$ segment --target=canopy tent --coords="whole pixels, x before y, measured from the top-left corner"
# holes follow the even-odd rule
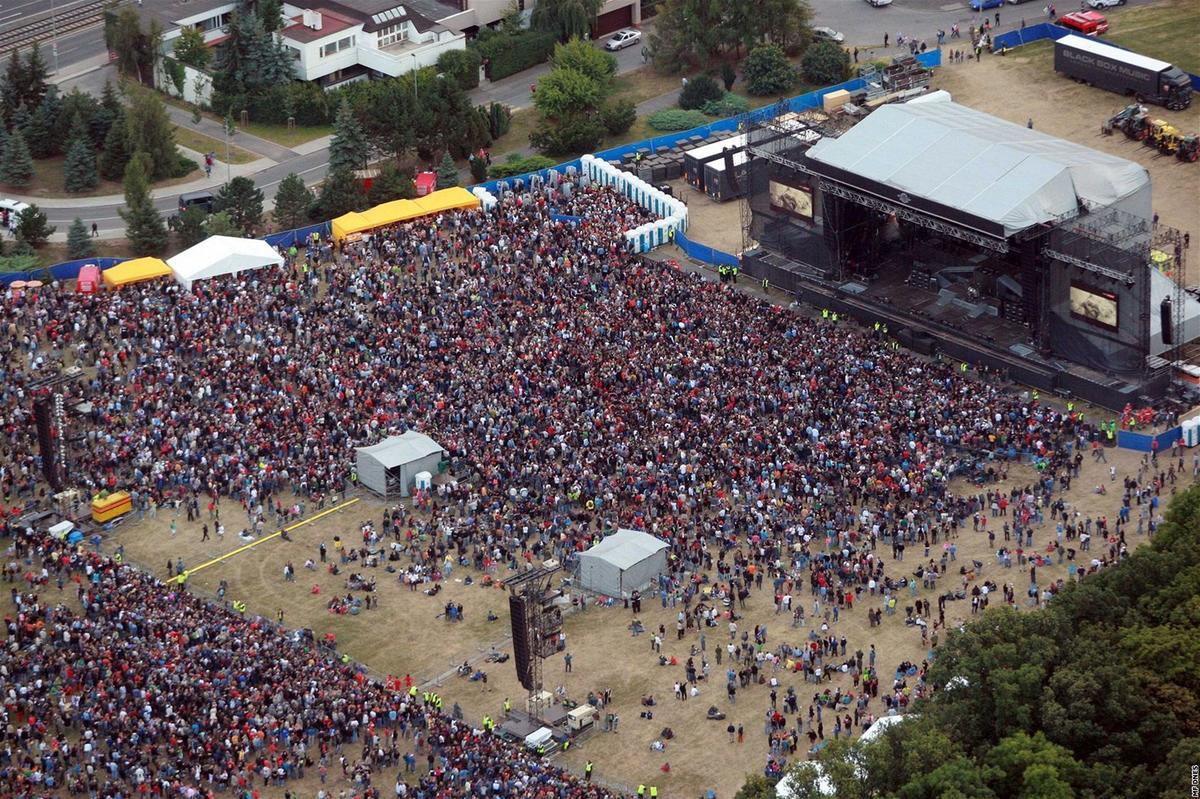
[[[162,277],[167,277],[173,274],[171,268],[161,259],[150,257],[145,257],[125,261],[103,271],[103,281],[107,287],[116,288]]]
[[[460,186],[442,190],[414,200],[398,200],[382,204],[361,212],[351,212],[332,220],[332,231],[335,240],[341,240],[351,235],[453,209],[478,207],[481,203],[475,195]]]
[[[1129,199],[1127,210],[1136,214],[1149,209],[1150,180],[1147,170],[1139,164],[979,112],[943,98],[930,98],[926,102],[884,105],[839,137],[825,137],[809,150],[806,157],[819,175],[874,184],[906,206],[922,200],[968,214],[1007,238],[1028,227],[1072,217],[1086,208],[1107,207]]]
[[[659,539],[644,532],[626,529],[620,529],[580,555],[579,586],[586,590],[612,597],[620,597],[625,593],[644,588],[659,574],[666,571],[667,544]]]
[[[211,236],[203,241],[171,258],[167,262],[179,283],[190,290],[195,281],[213,278],[272,265],[281,265],[285,259],[270,245],[263,240],[218,236]]]
[[[373,446],[357,448],[356,470],[359,483],[383,497],[396,496],[408,496],[417,474],[424,472],[436,475],[445,452],[442,446],[426,435],[410,430],[399,436],[392,436]]]

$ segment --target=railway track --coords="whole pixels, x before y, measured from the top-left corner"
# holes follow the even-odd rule
[[[10,50],[31,47],[34,43],[48,41],[57,33],[59,37],[95,26],[103,23],[105,9],[112,0],[90,0],[79,5],[61,10],[51,17],[45,17],[0,33],[0,55],[7,55]]]

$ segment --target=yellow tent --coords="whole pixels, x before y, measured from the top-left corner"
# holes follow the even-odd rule
[[[102,272],[105,285],[111,288],[116,288],[161,277],[169,277],[174,273],[165,262],[158,258],[144,257],[123,262]]]
[[[480,201],[472,193],[460,187],[435,192],[418,200],[397,200],[377,206],[362,212],[352,212],[332,220],[331,225],[334,238],[339,241],[353,234],[453,209],[479,207]]]

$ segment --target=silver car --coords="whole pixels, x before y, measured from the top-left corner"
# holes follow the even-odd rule
[[[604,43],[604,48],[609,51],[615,51],[638,44],[642,37],[642,32],[631,29],[625,29],[616,32]]]
[[[831,41],[837,43],[843,43],[845,39],[844,34],[829,27],[814,27],[812,30],[814,40],[822,40]]]

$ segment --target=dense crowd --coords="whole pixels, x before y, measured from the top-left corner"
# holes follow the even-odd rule
[[[1005,545],[1025,567],[1033,555],[1031,526],[1071,512],[1056,495],[1078,472],[1079,448],[1091,435],[1079,417],[1024,399],[958,368],[902,351],[881,332],[807,317],[627,252],[619,233],[645,220],[645,212],[609,190],[589,188],[555,200],[507,195],[497,210],[444,213],[336,246],[318,240],[290,254],[284,267],[197,283],[192,291],[153,283],[90,296],[57,290],[3,305],[0,402],[3,494],[29,500],[41,491],[27,384],[75,362],[89,369],[69,398],[92,406],[72,423],[71,474],[90,488],[131,488],[140,513],[171,501],[196,509],[238,503],[250,536],[270,519],[353,486],[353,448],[411,428],[427,433],[452,454],[450,476],[414,506],[389,513],[381,527],[420,564],[404,573],[430,575],[452,560],[484,570],[551,555],[569,562],[613,525],[646,530],[670,543],[670,569],[651,590],[664,605],[680,605],[677,634],[698,636],[685,672],[690,684],[724,664],[728,698],[789,668],[818,683],[835,669],[852,671],[860,696],[814,695],[807,727],[796,697],[773,695],[765,723],[775,756],[793,752],[802,733],[824,738],[820,707],[833,709],[839,731],[871,718],[881,684],[873,653],[853,652],[829,630],[837,615],[864,605],[937,634],[947,602],[1003,590],[954,557],[957,533],[1003,503]],[[100,795],[146,789],[166,795],[287,778],[361,745],[367,770],[393,763],[396,736],[420,735],[429,751],[418,797],[468,795],[467,782],[498,781],[501,795],[574,797],[607,795],[401,695],[394,695],[296,643],[102,558],[34,538],[23,542],[53,572],[65,568],[79,578],[83,616],[23,599],[4,666],[6,796],[36,796],[46,782],[99,784]],[[753,591],[774,592],[776,611],[811,628],[805,647],[786,647],[761,629],[737,631],[738,611]],[[900,709],[925,689],[923,664],[904,664],[883,684],[884,705]],[[1000,491],[1008,460],[1020,451],[1035,459],[1041,479],[1023,488]],[[918,573],[886,574],[880,550],[903,562],[907,548]],[[941,588],[937,608],[914,601],[916,579]],[[979,491],[957,497],[946,490],[955,473],[975,481]],[[710,647],[705,636],[728,629],[728,639]],[[226,511],[221,521],[240,526],[242,516]],[[790,731],[782,707],[799,716]],[[567,210],[580,224],[552,219]]]

